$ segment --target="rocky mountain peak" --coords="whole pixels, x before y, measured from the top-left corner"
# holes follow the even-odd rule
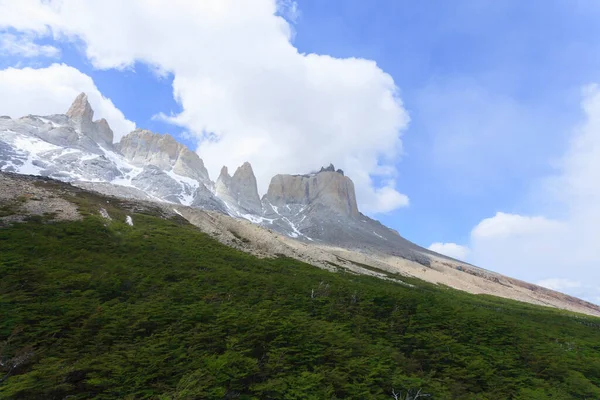
[[[253,213],[260,213],[262,209],[262,205],[258,194],[256,178],[251,165],[249,162],[245,162],[241,166],[237,168],[233,176],[229,175],[226,165],[222,169],[216,184],[216,189],[217,195],[225,200],[228,204],[232,204],[246,211]]]
[[[153,165],[164,170],[173,172],[179,175],[197,180],[204,183],[209,182],[209,176],[203,162],[197,154],[175,140],[171,135],[154,133],[148,130],[141,129],[137,129],[122,138],[121,142],[118,144],[118,148],[125,157],[133,164],[139,166]]]
[[[114,136],[113,132],[105,118],[101,119],[93,122],[94,126],[94,131],[93,129],[92,137],[96,142],[100,144],[104,144],[105,146],[112,147]]]
[[[332,164],[326,168],[322,168],[317,174],[303,175],[276,175],[271,181],[265,199],[271,204],[279,208],[293,204],[305,206],[320,205],[338,214],[358,219],[359,215],[355,194],[354,184],[351,179],[343,175],[343,172],[337,172]]]
[[[81,93],[76,98],[65,115],[69,118],[70,124],[76,131],[85,137],[86,136],[94,141],[94,142],[107,148],[111,148],[113,142],[114,134],[107,121],[103,118],[97,121],[93,121],[94,112],[85,93]]]
[[[88,101],[87,93],[80,93],[73,102],[66,114],[70,118],[73,120],[79,120],[92,122],[93,118],[94,112],[91,106]]]
[[[337,169],[337,171],[332,163],[329,163],[331,164],[327,167],[321,167],[319,173],[324,172],[336,172],[342,175],[344,175],[344,171],[341,169]]]
[[[217,181],[227,182],[228,185],[231,179],[231,176],[229,175],[228,168],[227,166],[223,166],[220,172],[220,174]]]
[[[232,181],[239,182],[237,183],[242,183],[247,181],[251,183],[254,183],[254,187],[256,187],[256,180],[251,164],[248,162],[244,162],[241,166],[237,168],[233,176],[232,177]]]

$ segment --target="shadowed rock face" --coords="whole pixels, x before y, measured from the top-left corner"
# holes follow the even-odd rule
[[[153,165],[163,170],[172,171],[176,174],[194,179],[204,183],[209,181],[208,173],[202,161],[196,153],[191,151],[185,146],[179,143],[171,136],[167,134],[163,135],[154,133],[147,130],[137,129],[125,136],[117,146],[122,154],[135,165],[140,166]]]
[[[262,205],[257,188],[257,182],[250,163],[245,162],[242,166],[238,167],[233,176],[229,175],[227,167],[223,167],[215,186],[217,195],[229,204],[240,208],[241,211],[248,212],[254,214],[262,214]]]
[[[276,175],[271,181],[265,199],[271,204],[277,207],[284,207],[288,205],[321,205],[340,215],[355,218],[359,218],[359,213],[356,200],[354,185],[351,179],[338,172],[331,166],[327,169],[323,169],[318,173],[311,175]]]

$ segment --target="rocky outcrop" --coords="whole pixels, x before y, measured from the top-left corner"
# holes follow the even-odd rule
[[[88,101],[87,95],[84,93],[82,93],[76,97],[76,98],[69,109],[66,114],[70,119],[74,127],[81,132],[86,132],[92,130],[93,118],[94,112],[91,106]]]
[[[94,112],[85,93],[81,93],[74,101],[66,114],[70,121],[70,125],[79,133],[90,138],[96,143],[107,148],[112,148],[114,136],[113,132],[104,118],[97,121],[93,121]]]
[[[422,248],[401,237],[397,232],[362,214],[358,210],[353,183],[351,179],[343,175],[343,171],[335,169],[332,164],[316,173],[304,175],[276,175],[271,181],[267,194],[263,197],[264,217],[269,223],[264,225],[289,236],[307,241],[316,241],[359,251],[371,251],[375,249],[384,253],[410,260],[426,266],[430,266],[430,259],[427,254],[428,250]]]
[[[240,211],[247,212],[254,214],[262,214],[262,206],[260,198],[258,194],[256,178],[250,163],[245,162],[242,166],[238,167],[233,176],[229,175],[227,167],[223,167],[215,186],[216,194],[222,199],[229,204],[239,208]]]
[[[121,153],[133,164],[137,166],[153,165],[161,169],[174,172],[176,174],[194,179],[200,182],[206,183],[210,180],[208,174],[203,162],[197,154],[175,140],[172,136],[167,134],[161,135],[147,130],[137,129],[123,137],[117,147]]]
[[[264,199],[272,205],[280,208],[292,205],[319,205],[325,207],[338,214],[358,219],[359,215],[355,194],[354,184],[351,179],[336,171],[332,164],[329,168],[322,168],[320,172],[308,175],[276,175],[272,179]]]

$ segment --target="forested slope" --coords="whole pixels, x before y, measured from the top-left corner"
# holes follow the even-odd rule
[[[486,296],[478,296],[401,277],[402,283],[341,272],[328,272],[287,258],[259,259],[222,245],[179,218],[168,219],[151,213],[133,213],[105,204],[112,221],[99,217],[95,198],[77,198],[84,221],[56,222],[51,215],[0,228],[0,399],[120,399],[391,399],[393,394],[422,393],[434,399],[600,399],[600,319]],[[9,205],[0,210],[1,214],[11,214]],[[133,227],[125,223],[127,215],[132,216]]]

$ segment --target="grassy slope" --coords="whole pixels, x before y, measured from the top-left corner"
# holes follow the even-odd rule
[[[392,391],[421,390],[435,399],[600,399],[600,320],[496,298],[472,295],[414,280],[414,288],[369,277],[327,272],[289,259],[261,260],[224,246],[180,220],[166,220],[151,215],[133,214],[134,228],[123,223],[126,213],[111,207],[112,223],[89,214],[83,222],[49,223],[36,219],[0,231],[0,356],[6,361],[20,355],[33,355],[0,384],[0,398],[45,399],[131,398],[184,399],[326,399],[331,398],[390,399]],[[93,204],[79,199],[83,210],[93,208]]]

